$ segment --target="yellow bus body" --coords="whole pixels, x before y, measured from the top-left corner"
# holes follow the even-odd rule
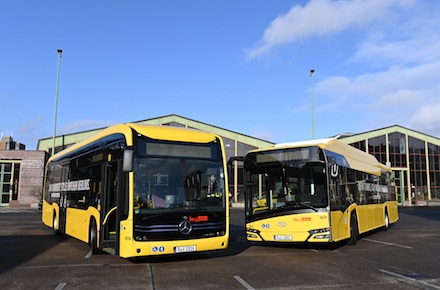
[[[356,216],[358,225],[358,235],[369,231],[387,226],[385,218],[386,213],[391,224],[399,220],[397,200],[390,200],[382,203],[368,204],[359,204],[353,203],[347,207],[345,211],[330,208],[326,211],[303,213],[291,213],[278,216],[262,217],[255,221],[246,221],[246,228],[247,240],[252,241],[278,242],[319,243],[338,242],[349,239],[351,235],[350,226],[352,214]],[[381,163],[372,155],[359,150],[336,139],[323,139],[310,141],[281,144],[269,148],[253,150],[249,153],[263,153],[281,149],[302,148],[317,146],[321,148],[343,156],[348,164],[347,168],[378,176],[384,171],[392,172],[391,168]],[[255,202],[257,207],[251,211],[252,215],[268,210],[266,199],[259,198]],[[314,230],[319,230],[319,233],[309,233]],[[277,199],[273,198],[273,204],[277,204]]]
[[[170,240],[146,242],[139,242],[134,240],[133,233],[133,228],[134,218],[133,213],[134,205],[133,192],[134,188],[133,181],[133,172],[129,172],[129,181],[128,185],[129,195],[129,209],[127,218],[120,221],[119,246],[119,256],[123,258],[137,257],[153,255],[175,254],[174,249],[176,247],[196,246],[196,251],[206,251],[211,250],[224,249],[228,247],[229,237],[229,201],[225,203],[226,234],[218,237],[201,238],[181,240]],[[222,139],[216,135],[198,130],[186,129],[168,126],[141,125],[128,123],[129,124],[120,124],[112,126],[97,134],[54,155],[48,161],[47,166],[53,161],[63,156],[81,148],[102,138],[114,134],[119,133],[124,134],[127,146],[133,146],[133,142],[132,130],[134,130],[139,134],[158,140],[186,142],[201,143],[208,143],[217,139],[220,143],[224,168],[225,185],[228,184],[224,147]],[[90,206],[86,209],[79,209],[67,207],[65,217],[65,234],[77,239],[86,243],[90,243],[89,229],[92,217],[98,224],[98,228],[97,235],[99,240],[101,233],[99,222],[102,219],[100,211],[100,204],[96,207]],[[43,196],[42,221],[46,226],[53,228],[53,223],[54,215],[60,217],[60,206],[56,203],[48,203]],[[226,202],[229,196],[228,186],[225,187]],[[46,190],[46,177],[45,175],[44,187]],[[59,222],[55,229],[55,231],[59,229]],[[156,251],[155,248],[161,248],[161,251]]]
[[[329,222],[328,213],[325,212],[313,213],[288,215],[264,219],[246,224],[247,230],[248,240],[252,241],[287,242],[328,242],[330,239],[316,239],[314,238],[320,234],[309,235],[308,231],[312,229],[329,228]],[[252,229],[260,229],[260,233],[251,237],[253,234]],[[280,237],[276,240],[276,236]],[[282,239],[283,236],[286,239]]]

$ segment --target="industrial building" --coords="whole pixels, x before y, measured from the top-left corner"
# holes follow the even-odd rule
[[[348,133],[339,135],[334,137],[361,150],[373,155],[382,163],[389,165],[393,169],[398,197],[398,203],[405,206],[414,205],[424,206],[440,202],[440,139],[435,137],[400,126],[396,125],[357,134]],[[0,142],[0,177],[1,201],[0,206],[36,206],[41,195],[44,172],[44,165],[48,156],[52,154],[53,137],[38,140],[37,151],[26,151],[24,145],[13,141],[10,136],[2,136],[2,142]],[[244,156],[249,150],[273,146],[274,143],[173,114],[165,116],[133,122],[132,123],[183,127],[206,131],[219,135],[224,141],[227,161],[231,156]],[[242,165],[236,162],[229,173],[229,186],[233,201],[238,202],[243,201],[243,172]],[[55,140],[55,152],[60,151],[105,129],[104,127],[91,130],[57,136]]]

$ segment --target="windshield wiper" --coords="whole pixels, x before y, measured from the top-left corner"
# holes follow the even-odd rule
[[[275,208],[272,209],[274,210],[278,210],[291,207],[297,207],[301,205],[310,209],[315,210],[313,211],[318,212],[318,209],[311,205],[307,204],[303,202],[297,201],[296,201],[289,204],[281,206],[279,206]]]
[[[302,205],[315,211],[316,212],[318,212],[318,208],[317,210],[314,206],[304,203],[304,202],[297,201],[296,203]]]

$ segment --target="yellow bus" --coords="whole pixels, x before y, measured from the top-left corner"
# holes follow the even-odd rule
[[[250,151],[243,159],[246,179],[245,186],[246,235],[248,241],[269,242],[333,243],[346,240],[349,245],[355,245],[360,234],[379,228],[387,230],[390,224],[398,221],[398,210],[395,191],[390,168],[382,164],[373,156],[335,139],[323,139],[310,141],[281,144],[265,149]]]
[[[196,130],[165,126],[157,126],[134,124],[118,124],[110,127],[98,134],[72,146],[49,158],[46,168],[42,217],[43,223],[53,229],[55,233],[63,233],[90,244],[93,253],[103,251],[125,258],[224,249],[228,247],[229,233],[228,182],[222,138],[213,134]]]

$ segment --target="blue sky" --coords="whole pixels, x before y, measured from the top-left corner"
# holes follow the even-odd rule
[[[175,114],[277,143],[312,139],[312,114],[310,69],[314,69],[313,82],[315,138],[323,138],[346,132],[359,133],[396,124],[440,138],[440,0],[353,0],[267,1],[251,0],[229,1],[129,1],[16,1],[0,2],[0,131],[27,145],[27,149],[35,150],[38,139],[52,136],[54,116],[58,59],[57,48],[62,49],[58,102],[57,134],[66,134],[116,124]]]

